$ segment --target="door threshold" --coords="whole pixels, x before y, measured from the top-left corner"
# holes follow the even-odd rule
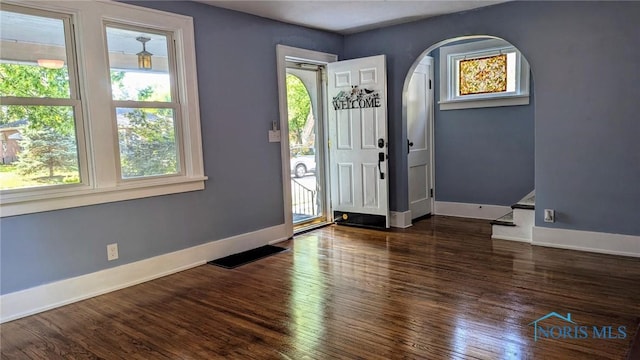
[[[333,224],[334,223],[326,221],[323,221],[319,222],[315,222],[296,228],[294,228],[294,236],[302,234],[313,230]]]

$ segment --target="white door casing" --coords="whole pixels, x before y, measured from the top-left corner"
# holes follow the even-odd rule
[[[431,121],[433,113],[433,57],[425,57],[418,65],[410,80],[407,93],[407,123],[408,149],[408,173],[409,207],[413,219],[432,213],[432,201],[430,192],[431,186],[431,160],[432,156],[430,143],[431,135]]]
[[[328,89],[329,161],[329,168],[331,188],[331,200],[335,221],[351,224],[389,227],[388,186],[386,76],[386,60],[384,54],[365,58],[334,62],[327,65],[328,75]]]
[[[324,65],[337,60],[337,55],[333,54],[325,53],[278,44],[276,47],[279,109],[280,117],[279,127],[282,131],[280,144],[282,164],[283,194],[284,214],[284,231],[287,237],[294,236],[293,223],[293,216],[291,204],[292,203],[291,182],[287,180],[291,177],[290,160],[290,150],[288,130],[288,117],[286,87],[286,73],[287,61],[296,60],[320,65]],[[323,99],[327,99],[326,88],[322,88],[322,95]],[[326,209],[329,216],[330,206]],[[329,183],[328,177],[324,179]],[[325,160],[325,166],[329,165]]]

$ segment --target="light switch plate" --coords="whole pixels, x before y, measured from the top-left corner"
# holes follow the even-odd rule
[[[280,142],[281,140],[281,135],[280,130],[269,130],[269,142]]]

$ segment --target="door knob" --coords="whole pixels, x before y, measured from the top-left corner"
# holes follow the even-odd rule
[[[410,153],[410,147],[413,147],[414,143],[412,142],[408,139],[407,138],[408,148],[408,153]]]

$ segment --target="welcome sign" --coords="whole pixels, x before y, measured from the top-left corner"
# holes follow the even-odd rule
[[[381,101],[379,92],[375,90],[365,89],[361,89],[353,85],[351,91],[341,91],[334,97],[332,102],[333,104],[334,110],[342,110],[366,108],[372,108],[381,107]]]

